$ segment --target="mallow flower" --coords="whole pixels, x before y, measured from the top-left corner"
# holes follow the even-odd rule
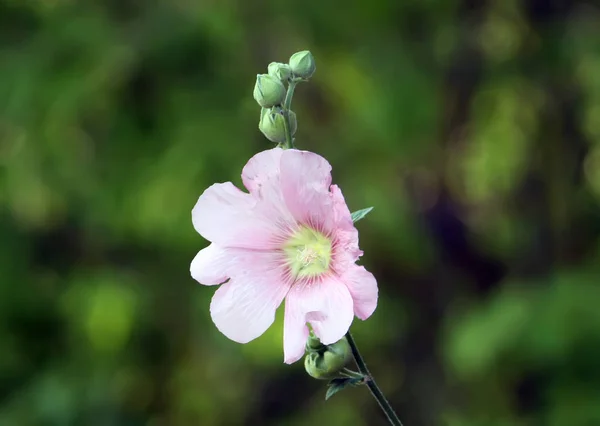
[[[210,312],[215,325],[225,336],[239,343],[246,343],[262,335],[274,321],[276,309],[285,301],[284,326],[284,362],[293,363],[303,356],[310,326],[317,337],[325,345],[333,344],[344,337],[355,316],[364,320],[372,314],[377,304],[378,290],[374,275],[355,263],[362,254],[358,246],[358,234],[341,191],[336,185],[331,185],[331,166],[324,158],[314,153],[293,149],[276,148],[255,154],[242,170],[242,181],[249,193],[243,192],[230,182],[214,184],[203,192],[192,211],[192,220],[196,231],[211,243],[196,255],[190,266],[191,276],[203,285],[220,285],[211,301]]]

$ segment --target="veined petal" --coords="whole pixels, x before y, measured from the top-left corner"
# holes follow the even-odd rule
[[[282,194],[286,204],[293,217],[300,223],[317,227],[319,231],[330,232],[333,228],[334,223],[333,210],[333,202],[329,189],[331,182],[331,166],[323,157],[310,152],[291,149],[283,152],[281,158],[281,174],[280,178]]]
[[[333,267],[339,274],[343,274],[346,269],[354,266],[355,262],[363,253],[359,248],[359,234],[353,223],[350,212],[341,191],[336,185],[332,185],[331,190],[336,228],[335,229],[335,262]]]
[[[263,249],[272,248],[276,246],[273,239],[277,232],[277,226],[265,216],[263,211],[259,212],[255,209],[256,201],[252,196],[241,191],[230,182],[214,184],[203,192],[192,211],[192,221],[197,232],[209,241],[224,246]]]
[[[242,180],[246,188],[252,193],[258,192],[266,184],[273,184],[278,182],[280,171],[280,162],[283,151],[281,148],[274,148],[274,149],[263,151],[253,156],[244,167],[242,171]]]
[[[305,316],[301,309],[301,305],[292,301],[286,297],[284,320],[284,331],[283,335],[284,345],[284,363],[291,364],[301,359],[305,352],[305,347],[309,332],[306,322]]]
[[[231,256],[227,256],[227,250],[213,243],[201,250],[194,258],[190,266],[190,271],[193,278],[201,284],[208,285],[212,285],[221,284],[229,278],[227,270],[231,265]]]
[[[237,260],[236,266],[232,272],[230,281],[219,287],[212,299],[210,307],[211,316],[216,326],[225,336],[239,343],[246,343],[262,335],[274,321],[276,310],[282,302],[290,287],[290,283],[285,280],[284,271],[274,253],[244,251]]]
[[[368,272],[363,266],[352,265],[340,279],[345,283],[349,290],[354,303],[354,312],[357,317],[364,320],[371,316],[377,306],[378,296],[378,289],[376,280],[372,273]]]
[[[335,277],[331,276],[319,281],[303,283],[296,283],[290,290],[286,298],[284,325],[284,359],[285,363],[291,363],[301,358],[304,353],[304,347],[308,333],[306,322],[310,323],[316,335],[323,344],[331,344],[337,342],[346,334],[353,320],[353,302],[348,288]]]
[[[288,209],[283,197],[280,181],[280,168],[281,158],[283,151],[281,148],[275,148],[257,154],[250,159],[242,171],[242,179],[245,186],[257,201],[256,211],[264,216],[272,218],[272,223],[276,225],[279,233],[289,233],[296,227],[296,221]]]
[[[362,256],[363,251],[359,249],[358,242],[358,232],[355,228],[347,229],[337,228],[335,235],[335,246],[333,256],[332,269],[335,270],[338,275],[343,275],[347,269],[352,268],[357,260]]]
[[[336,185],[331,185],[330,189],[333,202],[333,206],[335,221],[338,226],[346,227],[350,227],[354,228],[351,213],[345,201],[345,199],[340,188]]]

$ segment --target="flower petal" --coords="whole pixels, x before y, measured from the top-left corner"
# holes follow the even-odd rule
[[[323,157],[310,152],[291,149],[283,152],[281,158],[281,174],[280,178],[283,197],[290,212],[297,221],[303,224],[309,225],[325,232],[332,231],[334,223],[333,209],[333,202],[329,189],[331,182],[331,166]]]
[[[225,336],[239,343],[246,343],[262,335],[274,321],[276,311],[290,288],[290,284],[285,279],[284,271],[274,253],[242,251],[231,274],[231,279],[217,290],[211,302],[210,310],[213,321],[217,327]]]
[[[340,188],[336,185],[331,185],[330,190],[332,195],[335,221],[337,225],[347,228],[348,227],[354,228],[351,213],[345,201],[345,199]]]
[[[213,243],[199,252],[194,258],[190,266],[190,271],[193,278],[201,284],[208,285],[213,285],[220,284],[228,279],[227,269],[231,264],[231,256],[227,256],[227,250]]]
[[[323,344],[332,344],[341,339],[347,332],[352,322],[354,314],[352,298],[347,287],[336,278],[332,276],[319,281],[304,283],[296,283],[289,292],[286,298],[284,325],[284,359],[285,363],[291,363],[301,358],[304,353],[304,347],[308,334],[306,323],[310,323],[316,335]]]
[[[363,266],[352,265],[340,279],[345,283],[349,290],[354,303],[354,312],[357,317],[364,320],[371,316],[377,306],[378,296],[378,289],[376,280],[372,273],[368,272]]]
[[[275,248],[277,243],[273,240],[278,231],[274,223],[260,211],[255,209],[256,201],[252,196],[241,191],[230,182],[214,184],[203,192],[192,211],[192,220],[196,231],[209,241],[224,246],[262,249]]]
[[[246,188],[252,193],[258,192],[266,183],[272,183],[274,177],[278,181],[280,170],[280,161],[283,150],[280,148],[275,148],[273,149],[260,152],[252,157],[244,167],[242,171],[242,180]]]
[[[284,344],[284,363],[291,364],[301,359],[305,352],[305,347],[309,332],[304,314],[301,310],[301,305],[286,297],[284,321],[284,332],[283,336]]]
[[[343,274],[345,270],[354,266],[354,264],[363,253],[359,248],[359,234],[353,223],[350,212],[347,206],[341,191],[336,185],[331,185],[331,194],[333,201],[334,216],[336,225],[335,234],[335,256],[336,261],[334,267],[339,274]]]
[[[245,186],[257,201],[256,212],[270,218],[272,223],[276,225],[278,230],[279,234],[288,234],[294,230],[296,226],[296,221],[288,209],[283,197],[280,181],[280,168],[281,158],[283,151],[281,148],[275,148],[257,154],[250,159],[242,171],[242,179]]]

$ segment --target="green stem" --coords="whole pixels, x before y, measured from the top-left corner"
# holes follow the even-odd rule
[[[289,149],[294,147],[293,142],[293,136],[291,132],[291,127],[289,117],[289,113],[294,92],[296,86],[298,82],[294,80],[290,80],[287,91],[283,106],[284,125],[285,131],[286,142],[285,143],[285,148]]]
[[[391,425],[396,426],[403,426],[397,415],[374,380],[367,367],[349,330],[346,337],[351,348],[355,360],[360,372],[366,376],[366,383],[369,389],[388,419]]]

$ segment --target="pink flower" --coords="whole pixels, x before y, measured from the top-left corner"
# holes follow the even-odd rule
[[[243,169],[242,180],[249,193],[242,192],[230,182],[215,184],[204,191],[192,211],[192,219],[195,230],[212,243],[196,255],[190,267],[192,277],[204,285],[223,284],[217,289],[210,306],[211,316],[218,329],[229,338],[240,343],[246,343],[262,335],[274,321],[275,311],[285,298],[284,337],[284,361],[291,364],[302,357],[309,332],[307,322],[323,344],[331,344],[342,338],[348,330],[355,315],[364,321],[376,308],[378,291],[375,277],[363,267],[354,264],[362,254],[358,246],[358,234],[340,189],[331,183],[331,165],[322,157],[311,152],[276,148],[254,155]]]

